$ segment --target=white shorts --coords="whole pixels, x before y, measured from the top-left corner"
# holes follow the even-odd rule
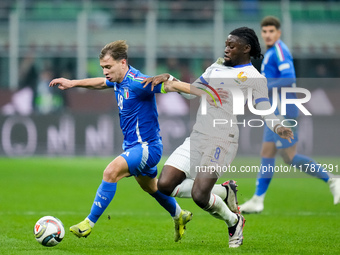
[[[184,172],[187,178],[194,179],[199,171],[206,171],[208,168],[216,172],[219,178],[225,171],[226,167],[230,165],[236,155],[238,147],[238,143],[234,143],[229,141],[216,139],[203,134],[198,133],[194,131],[184,142],[184,143],[173,152],[165,163],[165,165],[170,165]]]
[[[190,137],[187,137],[183,143],[183,144],[178,147],[169,157],[165,163],[164,165],[167,165],[172,166],[184,172],[187,178],[190,178]]]

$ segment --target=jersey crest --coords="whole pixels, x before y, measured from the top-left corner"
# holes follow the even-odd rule
[[[127,99],[129,98],[129,89],[128,88],[124,88],[124,98]]]
[[[237,79],[233,79],[239,84],[241,84],[241,82],[245,82],[248,78],[247,79],[246,72],[245,74],[242,70],[237,76]]]

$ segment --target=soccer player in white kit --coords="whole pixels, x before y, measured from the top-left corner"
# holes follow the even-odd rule
[[[163,169],[158,182],[158,189],[168,195],[182,197],[192,197],[195,203],[213,216],[226,222],[229,233],[229,247],[236,248],[243,244],[243,230],[245,219],[238,211],[236,200],[236,190],[232,190],[232,185],[227,188],[215,184],[218,179],[222,175],[222,171],[215,171],[218,167],[229,166],[237,153],[239,132],[237,125],[237,119],[233,111],[233,105],[235,100],[244,107],[249,92],[251,91],[256,110],[267,110],[271,108],[268,97],[266,78],[255,69],[251,63],[251,58],[262,58],[260,45],[253,29],[242,27],[231,31],[225,43],[224,59],[220,59],[209,67],[193,85],[204,90],[208,88],[215,93],[221,89],[228,91],[229,96],[227,102],[218,107],[213,106],[202,100],[191,135],[169,158]],[[277,123],[273,125],[268,124],[274,132],[289,140],[293,138],[292,131]],[[171,76],[166,74],[147,79],[144,83],[152,82],[154,86],[161,81],[168,80]],[[221,125],[216,125],[216,120],[227,120],[229,124]],[[279,118],[273,114],[263,116],[265,120]],[[179,81],[166,81],[163,86],[171,86]],[[207,106],[206,114],[201,114],[204,107]]]

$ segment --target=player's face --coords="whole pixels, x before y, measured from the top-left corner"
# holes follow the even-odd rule
[[[239,64],[244,60],[244,56],[246,48],[246,46],[242,40],[237,36],[233,35],[229,35],[225,43],[226,47],[224,53],[224,65],[229,66],[234,66]]]
[[[279,39],[281,35],[281,30],[277,29],[275,26],[263,26],[261,30],[261,35],[267,47],[269,47],[273,46],[276,41],[279,40]]]
[[[101,59],[100,60],[100,66],[101,66],[103,70],[103,74],[105,75],[106,79],[110,81],[111,82],[115,82],[119,83],[123,81],[126,72],[126,68],[127,64],[125,59],[119,60],[114,60],[110,55],[106,55]]]

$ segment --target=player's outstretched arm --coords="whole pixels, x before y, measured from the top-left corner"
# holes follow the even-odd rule
[[[167,81],[165,82],[164,83],[164,88],[166,92],[176,92],[189,94],[201,97],[203,95],[207,96],[206,97],[207,102],[211,105],[216,107],[215,101],[217,100],[221,100],[221,102],[227,102],[228,96],[228,92],[221,88],[216,89],[218,90],[219,98],[216,97],[216,95],[213,95],[214,99],[212,99],[210,95],[205,91],[201,89],[200,89],[193,85],[188,83],[176,81]]]
[[[201,90],[200,90],[188,83],[182,82],[179,81],[179,80],[167,73],[166,73],[155,76],[147,78],[142,81],[142,84],[144,84],[143,88],[147,87],[151,82],[151,91],[153,91],[154,87],[164,82],[164,90],[167,92],[179,92],[200,96],[205,93]]]
[[[205,94],[207,93],[202,90],[201,90],[194,86],[189,83],[177,81],[168,81],[164,82],[164,90],[167,92],[180,92],[190,94],[201,97],[204,93]]]
[[[92,78],[77,80],[71,80],[63,78],[58,78],[54,79],[50,82],[49,87],[58,86],[59,89],[64,90],[69,89],[75,87],[81,87],[89,89],[105,89],[109,87],[106,84],[106,79],[104,78],[99,77],[97,78]]]
[[[150,83],[151,85],[151,91],[153,91],[154,87],[163,82],[170,80],[170,81],[174,80],[175,81],[179,81],[178,79],[167,73],[166,73],[155,76],[146,78],[142,82],[142,84],[144,84],[143,88],[147,87]]]
[[[144,84],[143,88],[146,88],[150,83],[151,85],[151,91],[153,91],[154,87],[164,82],[164,90],[167,92],[178,92],[183,96],[188,99],[196,98],[194,97],[196,96],[200,96],[204,94],[205,94],[205,92],[188,83],[180,82],[178,79],[167,73],[165,73],[153,77],[149,77],[143,80],[141,84]],[[220,97],[222,101],[222,102],[226,102],[228,97],[228,93],[227,91],[222,89],[223,88],[219,88],[218,91]],[[212,105],[212,106],[216,106],[215,102],[218,98],[211,99],[210,95],[207,99],[208,103]],[[190,86],[189,90],[188,91],[188,86]]]

